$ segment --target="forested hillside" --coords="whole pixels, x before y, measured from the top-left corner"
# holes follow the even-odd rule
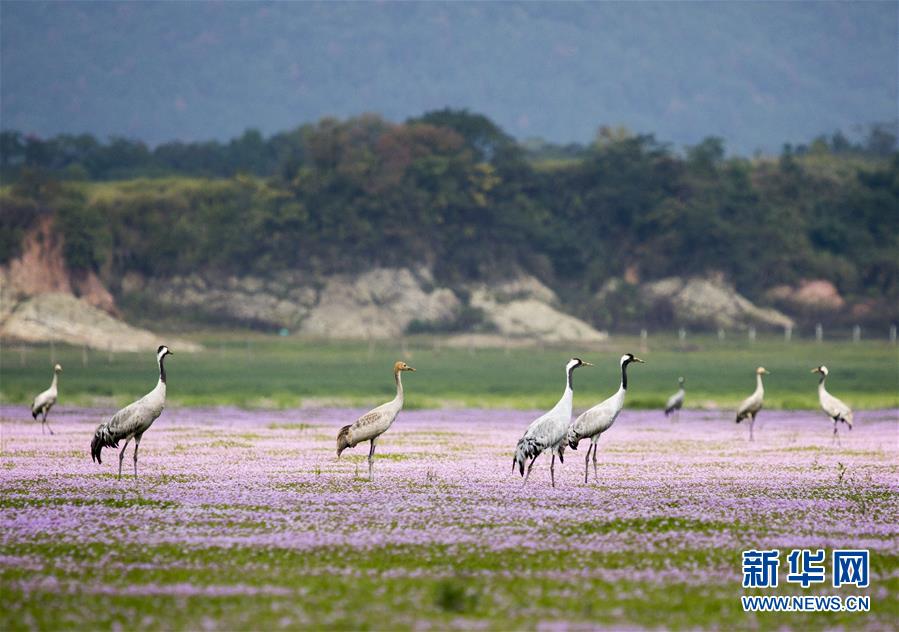
[[[166,144],[151,150],[139,142],[63,136],[43,141],[6,131],[2,137],[2,261],[15,255],[21,237],[40,214],[51,214],[65,237],[65,254],[70,267],[96,270],[114,291],[127,271],[155,278],[201,271],[262,276],[286,269],[323,273],[358,271],[374,265],[430,266],[439,282],[447,284],[499,277],[523,268],[556,289],[569,308],[604,326],[615,326],[614,317],[586,315],[593,296],[609,279],[627,274],[641,280],[722,272],[746,296],[764,302],[766,289],[807,279],[829,279],[848,300],[874,306],[862,315],[869,321],[884,322],[896,317],[899,289],[899,165],[894,136],[881,127],[856,144],[837,134],[798,148],[786,147],[778,158],[727,158],[720,139],[711,138],[680,153],[650,136],[603,128],[590,145],[562,147],[520,145],[484,116],[443,109],[397,125],[374,115],[342,120],[329,119],[267,138],[251,131],[228,143]]]

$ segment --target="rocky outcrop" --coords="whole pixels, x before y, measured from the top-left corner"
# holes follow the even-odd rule
[[[545,341],[568,340],[603,340],[606,336],[582,321],[562,312],[555,293],[533,277],[522,275],[501,283],[473,285],[456,289],[437,287],[429,269],[374,268],[358,275],[339,274],[312,279],[300,273],[284,273],[269,279],[254,277],[211,278],[198,275],[147,282],[133,275],[125,278],[121,286],[124,292],[138,292],[164,307],[204,314],[231,322],[287,329],[292,332],[321,337],[357,339],[398,337],[407,331],[412,323],[433,324],[432,331],[438,331],[448,323],[453,323],[463,308],[474,308],[483,313],[483,328],[508,337],[528,337]]]
[[[608,335],[595,329],[584,321],[564,313],[557,308],[558,299],[553,291],[531,276],[521,276],[512,280],[490,286],[482,284],[471,288],[470,305],[484,311],[488,321],[494,324],[499,333],[508,337],[525,337],[549,342],[568,341],[599,341],[607,339]]]
[[[822,279],[814,280],[802,280],[798,286],[781,285],[770,289],[766,294],[767,299],[804,311],[838,312],[846,306],[846,302],[840,294],[835,285],[829,281]]]
[[[21,254],[6,265],[0,266],[0,284],[2,288],[2,299],[8,306],[26,297],[52,292],[72,294],[90,305],[113,315],[119,315],[114,299],[93,271],[72,271],[66,266],[63,254],[64,240],[54,231],[51,217],[45,217],[38,220],[37,225],[23,238]]]
[[[180,340],[164,339],[148,331],[132,327],[69,293],[52,292],[30,297],[18,302],[2,323],[0,330],[4,337],[27,342],[45,342],[52,341],[112,351],[143,351],[155,350],[159,345],[164,343],[180,351],[193,351],[199,348],[196,344]]]
[[[659,313],[668,313],[676,323],[702,327],[719,327],[729,329],[744,329],[750,326],[791,327],[795,324],[790,317],[774,309],[758,307],[737,292],[734,287],[718,275],[706,278],[698,277],[685,278],[671,277],[636,286],[637,293],[647,309]],[[622,281],[616,280],[608,283],[597,296],[597,301],[600,306],[621,290]]]
[[[0,337],[27,342],[60,342],[106,350],[119,351],[155,350],[160,343],[160,337],[150,332],[127,325],[118,318],[119,313],[112,296],[93,271],[72,271],[64,264],[64,239],[55,232],[50,218],[42,218],[23,240],[21,255],[0,267]],[[200,348],[195,344],[167,337],[163,342],[184,351],[190,351]]]
[[[434,287],[429,271],[420,270],[416,276],[406,268],[377,268],[358,276],[336,276],[328,278],[317,303],[302,324],[302,332],[314,335],[339,338],[389,338],[403,334],[412,320],[426,321],[447,321],[460,306],[459,298],[450,289]]]

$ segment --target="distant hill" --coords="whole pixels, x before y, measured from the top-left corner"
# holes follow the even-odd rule
[[[45,135],[66,132],[137,137],[153,144],[169,140],[226,139],[252,126],[268,134],[329,115],[344,117],[374,110],[395,121],[447,106],[481,111],[517,138],[540,137],[556,143],[591,141],[599,125],[623,125],[677,145],[693,144],[710,135],[722,136],[731,152],[776,151],[784,141],[804,141],[819,133],[895,119],[897,100],[897,3],[434,3],[79,3],[3,2],[0,6],[2,92],[0,102],[3,128]]]

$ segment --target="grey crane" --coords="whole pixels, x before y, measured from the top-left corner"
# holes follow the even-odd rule
[[[369,475],[369,480],[373,480],[373,460],[377,439],[390,428],[404,405],[404,392],[401,377],[401,372],[417,370],[401,361],[396,361],[393,369],[397,392],[394,399],[373,409],[358,419],[353,424],[342,427],[337,438],[337,453],[338,459],[345,448],[352,448],[365,441],[370,441],[370,449],[368,457]]]
[[[37,420],[38,415],[42,415],[42,435],[44,432],[44,426],[46,426],[52,436],[54,433],[47,420],[47,414],[57,401],[58,395],[58,377],[62,370],[61,364],[56,363],[53,369],[53,376],[49,388],[37,395],[34,399],[31,406],[31,412],[34,420]]]
[[[736,423],[740,423],[744,419],[749,418],[750,436],[750,441],[754,440],[753,429],[755,419],[758,413],[763,408],[764,390],[762,376],[770,373],[763,367],[756,368],[757,384],[755,391],[741,403],[738,409],[736,417]]]
[[[571,358],[566,365],[566,386],[561,398],[552,409],[532,422],[521,439],[518,441],[513,459],[513,471],[517,466],[524,479],[523,484],[526,484],[537,457],[545,451],[550,450],[552,454],[551,468],[551,483],[554,488],[554,466],[556,455],[563,463],[564,455],[564,443],[568,427],[571,421],[573,400],[573,371],[581,366],[594,366],[577,358]],[[531,458],[530,462],[525,475],[525,462]]]
[[[673,414],[674,416],[674,421],[679,421],[679,414],[684,402],[685,396],[685,390],[684,388],[685,378],[681,376],[678,380],[679,389],[668,399],[664,412],[666,417]]]
[[[849,406],[837,398],[828,393],[825,387],[825,381],[829,372],[826,366],[822,365],[811,370],[812,373],[820,373],[820,377],[818,387],[818,393],[821,406],[824,411],[834,422],[832,443],[834,441],[839,442],[838,429],[838,423],[842,422],[846,424],[851,432],[853,424],[853,413]]]
[[[575,451],[581,439],[588,438],[592,440],[585,457],[585,485],[588,481],[589,463],[592,450],[592,458],[595,480],[598,480],[596,456],[597,444],[601,434],[610,428],[623,408],[627,386],[627,368],[630,363],[645,363],[642,359],[637,358],[629,352],[620,357],[621,382],[618,391],[612,396],[581,414],[571,425],[567,433],[567,440],[570,447]]]
[[[119,454],[119,466],[118,475],[121,479],[123,458],[128,444],[133,437],[135,441],[133,458],[135,479],[138,475],[138,449],[143,435],[164,410],[166,394],[166,376],[164,364],[165,356],[174,354],[164,345],[160,345],[156,354],[159,376],[156,386],[146,395],[117,412],[112,418],[98,426],[91,443],[91,455],[93,460],[100,464],[102,447],[118,448],[119,441],[126,440]]]

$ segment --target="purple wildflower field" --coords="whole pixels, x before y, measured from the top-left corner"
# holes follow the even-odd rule
[[[821,412],[762,411],[752,444],[746,426],[733,424],[731,412],[684,411],[676,424],[655,411],[625,411],[599,444],[599,482],[583,483],[585,444],[556,467],[557,488],[549,487],[549,455],[541,456],[526,488],[511,467],[514,445],[537,412],[498,410],[405,410],[377,446],[374,483],[367,481],[367,443],[335,457],[336,431],[364,411],[349,409],[254,411],[234,409],[167,409],[145,436],[140,449],[140,480],[133,480],[130,444],[120,481],[116,450],[104,449],[102,466],[91,462],[88,448],[94,428],[107,411],[61,407],[50,414],[55,436],[43,435],[22,408],[0,405],[0,499],[0,625],[3,629],[148,627],[169,629],[386,628],[586,629],[612,627],[808,628],[894,629],[899,613],[899,422],[896,411],[858,411],[853,432],[841,431],[841,445],[831,445],[831,424]],[[870,548],[871,580],[869,589],[783,586],[760,594],[869,594],[872,601],[869,613],[747,614],[741,609],[741,551],[753,548]]]

